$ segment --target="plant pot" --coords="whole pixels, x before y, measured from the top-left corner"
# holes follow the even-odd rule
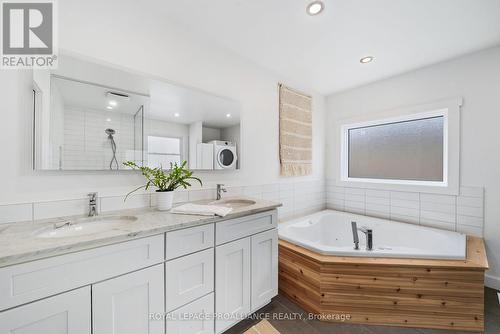
[[[172,207],[173,200],[173,196],[174,192],[172,191],[157,191],[157,206],[158,210],[163,211],[170,210]]]

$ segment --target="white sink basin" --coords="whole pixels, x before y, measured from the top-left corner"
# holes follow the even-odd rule
[[[241,208],[253,205],[256,203],[255,201],[246,199],[229,199],[225,200],[220,200],[211,202],[210,204],[213,205],[228,207],[233,208]]]
[[[58,223],[35,232],[36,237],[43,238],[61,238],[78,236],[94,234],[112,229],[137,220],[137,217],[131,216],[110,216],[110,217],[82,219],[78,220]]]

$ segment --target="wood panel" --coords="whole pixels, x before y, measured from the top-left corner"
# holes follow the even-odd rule
[[[325,316],[322,320],[335,321],[333,315],[350,315],[350,322],[355,323],[476,331],[484,331],[484,272],[488,267],[482,239],[469,237],[468,242],[468,258],[463,261],[412,259],[361,258],[328,256],[316,253],[284,241],[280,241],[279,252],[279,290],[307,310]]]

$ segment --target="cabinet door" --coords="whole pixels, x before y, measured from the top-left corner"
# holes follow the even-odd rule
[[[214,334],[214,320],[212,316],[214,312],[214,293],[211,293],[203,297],[172,312],[166,315],[166,333],[171,334]]]
[[[213,291],[214,287],[214,249],[207,249],[207,250],[182,257],[166,262],[165,266],[166,294],[166,313],[175,309],[207,294]]]
[[[161,264],[99,283],[92,286],[92,306],[93,334],[164,334],[164,322],[161,316],[164,311],[164,265]],[[156,320],[149,315],[157,313],[161,314]]]
[[[252,276],[251,279],[251,311],[255,311],[270,301],[272,297],[276,296],[278,292],[278,231],[275,229],[255,235],[251,237]]]
[[[238,240],[216,247],[216,313],[222,313],[230,319],[216,319],[216,332],[220,333],[240,320],[242,316],[247,315],[250,311],[250,237]]]
[[[82,288],[51,297],[2,312],[0,314],[0,334],[9,334],[13,333],[20,334],[91,334],[91,297],[90,286]]]

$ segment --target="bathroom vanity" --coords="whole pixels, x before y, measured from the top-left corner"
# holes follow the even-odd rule
[[[234,209],[232,213],[223,218],[171,214],[150,210],[120,212],[98,218],[103,225],[106,217],[118,217],[110,228],[79,235],[64,236],[54,234],[50,236],[46,233],[47,229],[58,227],[62,220],[36,223],[15,223],[0,232],[0,334],[17,332],[27,334],[100,334],[221,333],[247,315],[268,303],[278,292],[278,264],[277,203],[256,200],[254,205]],[[137,217],[119,224],[119,217]]]

